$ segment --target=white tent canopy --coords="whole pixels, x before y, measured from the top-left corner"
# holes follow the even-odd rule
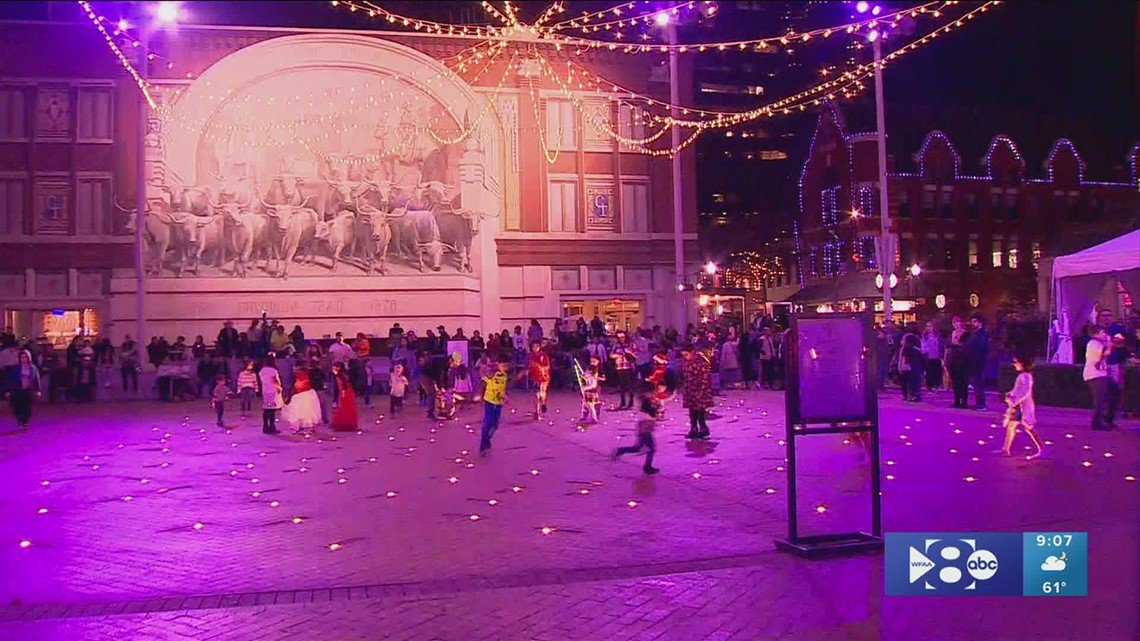
[[[1052,287],[1055,304],[1055,318],[1050,336],[1051,362],[1072,363],[1072,331],[1091,318],[1098,296],[1110,279],[1118,280],[1134,298],[1140,298],[1140,230],[1135,230],[1120,237],[1070,255],[1057,257],[1052,264]]]

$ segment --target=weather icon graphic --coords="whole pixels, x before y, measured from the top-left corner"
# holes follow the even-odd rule
[[[1065,570],[1067,566],[1066,560],[1067,554],[1063,552],[1060,557],[1054,556],[1048,556],[1040,566],[1042,571],[1051,572],[1059,572]]]

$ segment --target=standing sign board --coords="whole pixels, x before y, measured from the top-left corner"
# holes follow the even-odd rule
[[[833,313],[816,315],[797,314],[793,316],[785,350],[787,357],[785,396],[788,493],[788,538],[775,541],[778,549],[806,556],[878,549],[882,547],[878,410],[878,401],[873,361],[874,335],[871,315],[864,313]],[[871,533],[844,533],[803,536],[798,533],[796,442],[800,438],[829,434],[868,434],[871,444]]]

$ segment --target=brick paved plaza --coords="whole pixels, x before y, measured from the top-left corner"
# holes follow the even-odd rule
[[[366,409],[364,432],[310,438],[260,435],[258,421],[228,416],[229,431],[216,428],[205,402],[191,405],[138,402],[40,408],[31,431],[0,436],[0,508],[0,639],[21,641],[246,639],[329,641],[403,639],[419,641],[645,639],[1135,640],[1140,633],[1140,435],[1134,421],[1115,433],[1093,433],[1083,412],[1041,408],[1041,432],[1053,444],[1044,460],[1002,459],[990,455],[1000,437],[996,414],[948,410],[940,399],[916,407],[883,397],[883,518],[886,531],[1065,530],[1090,532],[1089,598],[884,598],[881,555],[810,562],[775,552],[772,541],[786,532],[782,394],[735,391],[721,398],[709,443],[686,442],[679,403],[671,406],[659,437],[658,477],[642,476],[639,457],[611,462],[607,454],[633,430],[631,413],[604,413],[602,425],[576,430],[577,397],[555,397],[553,421],[538,423],[508,412],[489,457],[476,457],[478,409],[447,425],[426,421],[415,407],[395,420]],[[801,516],[805,531],[845,531],[867,527],[868,468],[839,436],[821,436],[802,442]]]

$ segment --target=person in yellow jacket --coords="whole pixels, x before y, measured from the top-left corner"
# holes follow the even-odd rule
[[[491,439],[498,427],[502,411],[507,395],[509,356],[503,355],[499,359],[496,371],[490,377],[486,376],[482,378],[485,387],[483,396],[484,408],[480,447],[480,455],[484,455],[491,447]]]

